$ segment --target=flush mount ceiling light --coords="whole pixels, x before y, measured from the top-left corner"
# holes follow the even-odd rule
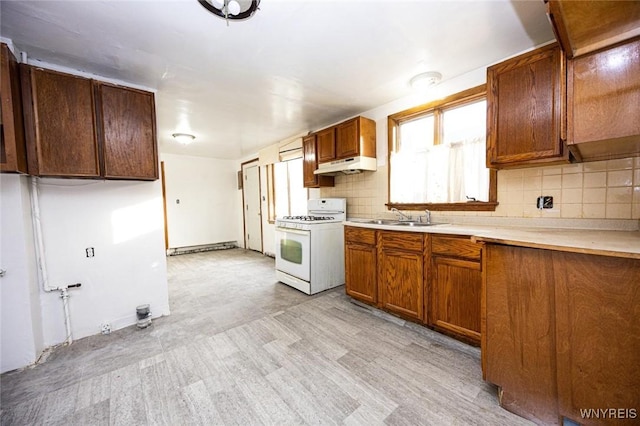
[[[410,81],[410,85],[413,89],[420,90],[426,89],[430,87],[438,84],[442,79],[442,75],[438,72],[431,71],[427,72],[421,73],[413,77]]]
[[[201,5],[210,12],[226,20],[228,25],[229,20],[244,20],[250,18],[258,9],[261,0],[197,0]]]
[[[177,142],[181,144],[186,145],[190,144],[195,138],[195,136],[190,134],[182,133],[175,133],[171,135]]]

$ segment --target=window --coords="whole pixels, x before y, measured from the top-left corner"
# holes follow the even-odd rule
[[[291,160],[277,163],[267,166],[267,188],[269,196],[269,220],[274,221],[276,217],[292,215],[305,215],[307,211],[307,191],[304,187],[303,182],[303,175],[302,158],[299,158]]]
[[[389,206],[409,210],[413,209],[450,210],[494,210],[496,205],[496,172],[486,168],[486,105],[485,86],[480,86],[439,101],[389,116]]]

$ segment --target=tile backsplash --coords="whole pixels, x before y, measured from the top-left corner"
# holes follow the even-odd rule
[[[640,158],[628,158],[615,160],[498,171],[498,206],[494,212],[446,212],[446,215],[485,216],[528,218],[640,219]],[[365,172],[353,175],[336,175],[335,187],[321,189],[321,197],[347,197],[347,209],[349,217],[375,218],[389,213],[386,207],[388,189],[387,178],[387,166],[382,166],[375,172]],[[536,201],[539,196],[553,196],[553,208],[539,210],[536,205]]]

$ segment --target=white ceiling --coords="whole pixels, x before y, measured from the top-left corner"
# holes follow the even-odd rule
[[[358,0],[262,0],[259,11],[250,20],[228,23],[205,10],[196,0],[78,1],[1,1],[0,5],[0,36],[10,39],[19,50],[26,51],[30,58],[156,89],[158,139],[161,152],[167,152],[235,159],[255,153],[258,149],[301,133],[321,128],[410,94],[408,80],[417,73],[430,70],[440,71],[445,81],[553,39],[553,35],[542,0],[513,1]],[[169,136],[175,132],[193,133],[197,138],[187,147],[177,145]]]

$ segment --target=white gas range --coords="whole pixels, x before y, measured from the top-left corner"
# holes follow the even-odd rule
[[[344,284],[344,234],[342,222],[346,219],[346,199],[340,198],[329,198],[308,200],[308,216],[287,216],[276,219],[276,275],[278,280],[308,294],[314,294]]]

